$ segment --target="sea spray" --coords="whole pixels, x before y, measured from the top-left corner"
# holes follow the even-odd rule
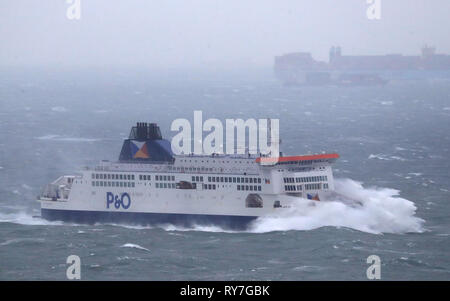
[[[298,198],[294,207],[288,212],[275,216],[261,217],[252,224],[250,231],[260,233],[274,231],[303,230],[309,230],[327,226],[346,227],[365,232],[377,234],[382,233],[396,233],[423,232],[423,220],[415,216],[416,207],[413,202],[398,196],[399,190],[387,188],[364,188],[361,183],[348,179],[335,179],[335,189],[340,199],[331,199],[320,202],[313,202]],[[348,202],[355,201],[361,206],[349,206],[340,198],[347,198]]]

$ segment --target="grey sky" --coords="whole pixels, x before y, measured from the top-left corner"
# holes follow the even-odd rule
[[[66,17],[67,4],[65,0],[0,0],[0,65],[60,65],[64,66],[123,65],[152,67],[189,68],[199,68],[215,66],[271,66],[275,55],[296,51],[311,51],[315,58],[326,60],[330,45],[341,45],[345,54],[373,54],[394,53],[417,54],[424,43],[435,45],[440,53],[450,53],[450,30],[448,14],[450,10],[450,0],[382,0],[381,21],[371,21],[366,18],[367,0],[279,0],[122,0],[81,0],[82,8],[81,21],[70,21]]]

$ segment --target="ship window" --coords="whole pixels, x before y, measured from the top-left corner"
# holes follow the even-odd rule
[[[196,176],[195,178],[198,183],[200,181],[199,176]]]
[[[133,188],[135,187],[135,183],[133,181],[131,184]]]
[[[261,191],[261,186],[258,186],[258,191]]]
[[[251,184],[249,188],[250,188],[250,191],[253,191],[253,186]]]
[[[244,178],[241,178],[241,183],[244,183]]]
[[[208,177],[208,182],[211,182],[212,178],[211,180],[211,177]]]
[[[220,182],[224,182],[224,178],[222,177],[220,177]]]
[[[168,187],[167,183],[164,183],[164,188],[167,188]]]
[[[134,180],[134,175],[131,175],[131,179]]]
[[[238,177],[237,179],[236,177],[237,183],[240,183],[240,178]]]
[[[131,180],[131,175],[128,174],[127,177],[128,180]]]
[[[236,183],[236,177],[233,177],[232,180],[233,183]]]
[[[245,178],[245,183],[248,183],[249,181],[249,179],[247,178]]]
[[[237,190],[240,190],[240,185],[237,185]]]
[[[200,176],[200,181],[203,182],[203,176]]]
[[[227,184],[228,182],[228,177],[224,177],[226,178],[224,179]]]
[[[175,181],[175,176],[172,176],[172,181]]]
[[[212,186],[214,191],[216,189],[216,185],[214,184]]]
[[[258,178],[258,183],[261,184],[261,178]]]

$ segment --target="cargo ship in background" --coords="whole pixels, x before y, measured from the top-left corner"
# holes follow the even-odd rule
[[[332,85],[341,86],[375,86],[387,84],[390,80],[405,79],[421,79],[431,77],[443,77],[450,78],[450,55],[436,53],[436,49],[432,47],[424,46],[420,55],[414,56],[407,56],[399,54],[377,55],[343,55],[340,47],[331,47],[329,54],[329,62],[316,61],[309,52],[301,52],[291,53],[275,57],[274,71],[277,78],[287,85],[314,86]]]
[[[131,131],[128,139],[124,140],[118,162],[101,161],[99,165],[92,168],[85,168],[80,174],[62,176],[46,186],[38,200],[41,205],[41,215],[43,219],[92,224],[98,222],[155,225],[168,223],[182,226],[203,225],[218,225],[225,228],[242,229],[258,217],[280,213],[290,209],[301,197],[312,204],[334,191],[334,180],[331,166],[340,156],[334,153],[328,154],[286,156],[272,157],[253,155],[249,153],[242,155],[224,155],[220,154],[204,155],[175,155],[172,151],[170,142],[162,138],[159,127],[153,123],[138,123]]]

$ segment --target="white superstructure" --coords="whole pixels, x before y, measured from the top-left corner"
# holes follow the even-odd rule
[[[168,142],[160,137],[159,128],[154,124],[139,123],[137,127],[133,127],[130,139],[125,141],[118,162],[101,161],[98,166],[82,170],[81,175],[61,177],[46,187],[40,199],[42,216],[48,219],[90,223],[99,221],[136,223],[140,224],[173,223],[186,225],[194,223],[210,223],[221,224],[235,228],[244,226],[250,221],[260,216],[271,214],[291,207],[292,196],[315,200],[319,200],[322,193],[334,189],[331,164],[340,156],[336,154],[328,154],[280,157],[275,160],[267,157],[218,155],[204,156],[174,156],[167,146]]]

